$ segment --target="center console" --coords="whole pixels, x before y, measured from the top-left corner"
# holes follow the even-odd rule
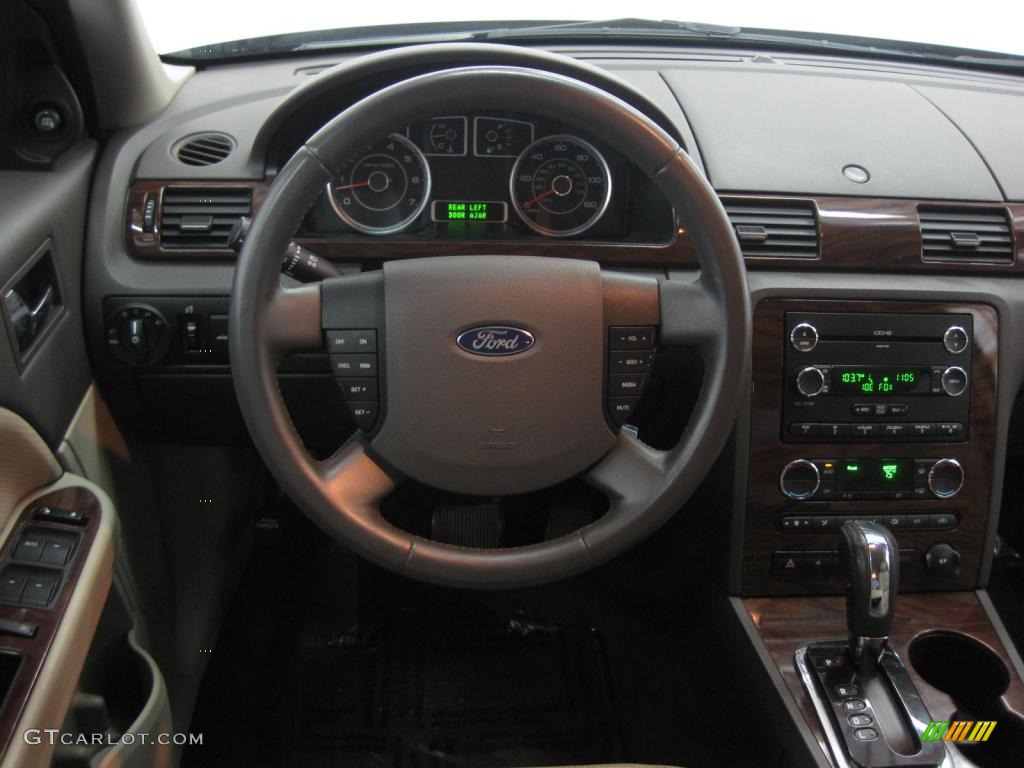
[[[740,583],[743,594],[787,595],[839,593],[843,589],[834,537],[846,520],[869,520],[883,524],[896,536],[905,591],[965,589],[977,586],[991,495],[995,421],[997,316],[989,305],[906,302],[777,300],[762,301],[755,309],[750,446]]]

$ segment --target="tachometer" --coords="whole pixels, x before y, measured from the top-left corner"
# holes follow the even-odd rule
[[[366,153],[344,167],[339,175],[327,185],[327,193],[332,206],[339,217],[354,229],[369,234],[382,235],[393,234],[406,228],[423,213],[429,197],[431,182],[429,167],[421,151],[408,139],[398,134],[393,134],[371,146]]]
[[[524,222],[535,231],[546,236],[567,237],[584,232],[599,220],[607,208],[611,194],[611,175],[607,162],[591,144],[577,137],[566,135],[543,137],[527,147],[516,160],[510,179],[512,205]]]

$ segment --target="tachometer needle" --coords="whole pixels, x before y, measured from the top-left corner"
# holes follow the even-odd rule
[[[549,190],[522,204],[522,207],[525,208],[530,206],[535,203],[536,203],[554,193],[554,189],[549,189]]]
[[[340,191],[340,190],[351,189],[355,188],[368,187],[370,182],[368,180],[360,182],[341,186],[335,186],[334,189]]]

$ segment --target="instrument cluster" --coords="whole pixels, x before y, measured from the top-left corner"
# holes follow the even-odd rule
[[[436,116],[381,138],[349,161],[326,186],[325,194],[306,219],[307,234],[312,236],[350,233],[355,235],[487,239],[527,237],[565,238],[580,236],[615,239],[628,235],[627,212],[630,204],[629,165],[625,159],[599,146],[599,142],[552,121],[500,114]]]

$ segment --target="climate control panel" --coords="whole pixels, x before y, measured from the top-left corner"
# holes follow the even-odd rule
[[[780,474],[779,485],[781,492],[791,501],[853,501],[949,499],[957,495],[962,487],[965,477],[961,463],[956,458],[927,458],[923,459],[901,458],[889,459],[871,458],[821,459],[796,459],[785,465]]]

